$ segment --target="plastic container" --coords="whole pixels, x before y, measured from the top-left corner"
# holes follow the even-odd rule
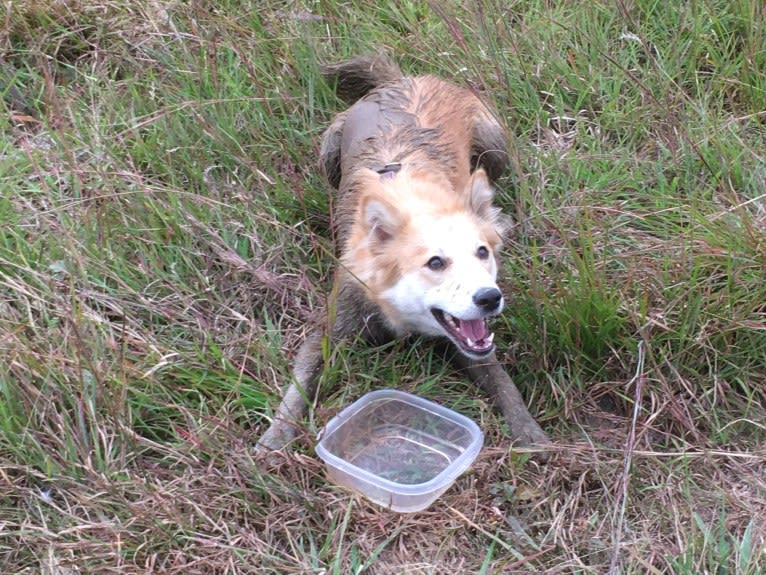
[[[328,478],[335,483],[355,490],[374,502],[397,512],[416,512],[426,508],[453,484],[456,478],[471,466],[483,445],[483,433],[473,421],[462,415],[432,402],[405,392],[390,389],[371,392],[343,410],[326,425],[316,449],[317,455],[325,461]]]

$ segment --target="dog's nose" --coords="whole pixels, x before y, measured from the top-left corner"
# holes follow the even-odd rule
[[[502,295],[498,288],[480,288],[472,297],[474,304],[483,310],[489,312],[496,310],[499,306],[502,299]]]

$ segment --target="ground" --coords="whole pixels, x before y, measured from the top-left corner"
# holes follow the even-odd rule
[[[758,574],[766,571],[766,303],[766,12],[757,0],[689,2],[419,2],[96,0],[10,0],[0,10],[0,551],[3,573],[313,573],[317,574],[582,573]],[[408,73],[433,73],[472,88],[495,107],[511,138],[511,171],[499,182],[498,201],[515,222],[503,252],[502,283],[509,304],[495,324],[501,358],[554,443],[547,462],[513,447],[493,406],[429,342],[409,341],[372,349],[349,342],[331,350],[322,399],[315,404],[296,449],[272,470],[257,464],[252,450],[290,377],[290,361],[306,330],[326,301],[334,259],[329,189],[316,168],[322,129],[343,106],[318,74],[318,63],[378,50],[394,56]],[[427,397],[476,419],[486,434],[485,446],[472,469],[425,512],[405,515],[385,511],[327,482],[313,448],[316,433],[334,414],[369,390],[392,386]]]

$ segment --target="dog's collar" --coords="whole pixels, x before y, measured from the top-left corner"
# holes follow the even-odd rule
[[[402,165],[400,162],[386,163],[382,168],[375,170],[382,178],[391,178],[402,169]]]

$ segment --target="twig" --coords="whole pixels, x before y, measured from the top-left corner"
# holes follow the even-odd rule
[[[508,564],[504,566],[504,571],[513,570],[518,569],[527,563],[531,561],[535,560],[552,551],[556,549],[556,546],[549,546],[533,554],[524,557],[512,563]]]
[[[643,341],[639,341],[637,351],[638,355],[636,371],[630,383],[635,382],[634,406],[629,433],[626,444],[624,462],[618,503],[615,507],[615,512],[613,518],[613,525],[616,523],[609,571],[609,575],[616,575],[619,571],[619,561],[625,512],[628,496],[628,487],[636,434],[636,425],[641,403],[643,380],[644,354]]]

